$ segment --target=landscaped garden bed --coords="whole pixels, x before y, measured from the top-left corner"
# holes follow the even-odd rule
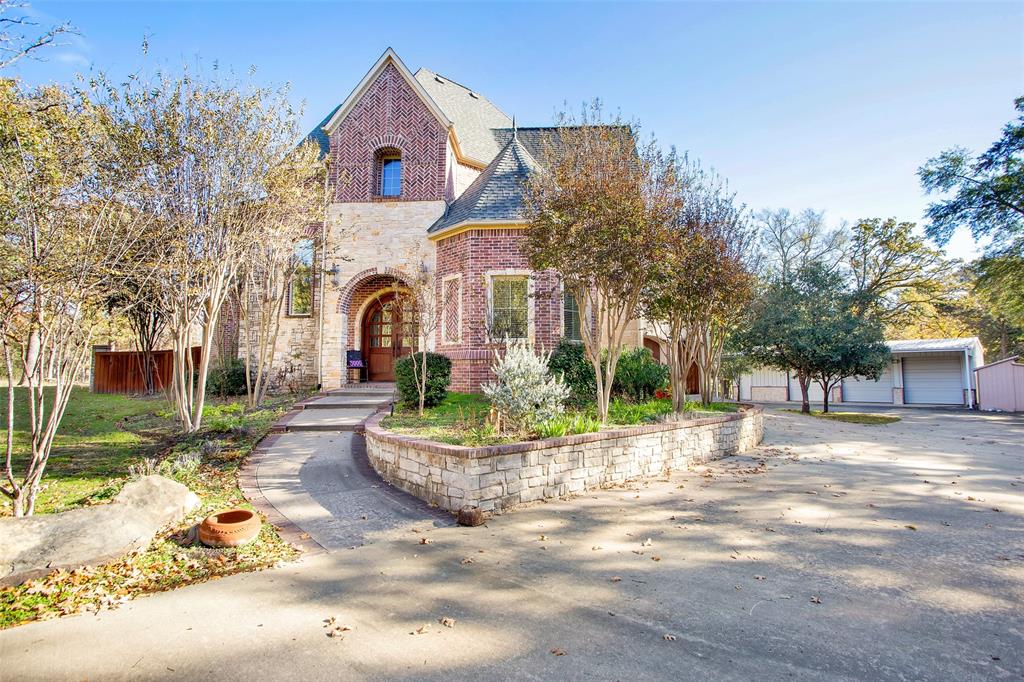
[[[209,549],[199,544],[188,530],[211,512],[231,507],[249,507],[236,481],[238,469],[253,448],[291,404],[295,396],[275,396],[260,409],[246,412],[239,401],[215,401],[204,410],[205,426],[200,433],[179,437],[167,400],[95,394],[75,388],[56,442],[36,513],[58,512],[83,506],[108,503],[133,476],[158,472],[189,487],[200,498],[200,505],[181,522],[159,533],[148,547],[101,566],[58,571],[0,591],[0,629],[28,621],[116,606],[138,595],[168,589],[226,575],[268,567],[297,556],[297,550],[280,538],[272,526],[264,523],[257,540],[238,548]],[[24,430],[16,420],[16,444],[24,439]],[[0,514],[11,514],[6,501]]]
[[[520,503],[571,495],[589,489],[622,484],[634,478],[659,475],[755,447],[761,440],[764,419],[760,407],[731,403],[685,401],[674,411],[668,385],[668,368],[656,362],[649,351],[640,348],[626,352],[615,373],[615,399],[608,403],[607,419],[599,420],[595,400],[595,374],[578,345],[564,343],[550,356],[526,341],[510,341],[490,367],[495,380],[482,385],[483,394],[447,393],[451,363],[442,355],[404,357],[396,366],[397,386],[401,398],[397,412],[372,416],[365,425],[368,457],[373,468],[388,482],[434,505],[453,512],[471,508],[485,512],[505,510]]]
[[[592,406],[582,409],[568,409],[546,433],[534,431],[523,434],[513,433],[498,434],[488,422],[490,403],[486,397],[480,394],[450,393],[440,405],[426,409],[421,417],[415,407],[397,407],[395,413],[381,420],[381,427],[398,434],[449,444],[476,447],[510,443],[525,439],[533,440],[641,425],[663,423],[672,411],[671,400],[667,398],[654,398],[641,402],[632,402],[619,398],[610,404],[608,423],[602,427]],[[739,409],[736,403],[719,402],[704,406],[694,401],[688,401],[684,417],[697,418],[735,412]],[[558,425],[566,427],[562,433],[549,433]]]

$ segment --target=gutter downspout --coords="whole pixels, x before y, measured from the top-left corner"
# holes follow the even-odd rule
[[[971,381],[970,354],[970,350],[965,348],[964,351],[964,369],[963,376],[965,380],[967,395],[967,405],[969,409],[974,409],[974,404]]]
[[[321,234],[321,248],[319,274],[319,294],[317,340],[316,348],[317,356],[317,391],[324,391],[323,331],[324,325],[325,293],[326,263],[330,203],[329,198],[329,172],[330,158],[328,158],[325,170],[324,191],[325,206]]]

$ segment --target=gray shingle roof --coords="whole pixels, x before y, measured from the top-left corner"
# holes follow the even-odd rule
[[[483,96],[443,76],[421,67],[415,74],[416,79],[445,114],[454,124],[456,135],[463,154],[483,163],[489,163],[501,149],[503,145],[498,143],[491,132],[492,128],[504,128],[510,126],[512,122],[508,116]]]
[[[320,147],[321,157],[322,158],[330,153],[330,144],[329,137],[324,129],[324,127],[327,123],[333,117],[335,112],[340,108],[341,104],[339,104],[320,122],[314,128],[306,137],[304,141],[311,141],[316,143]]]
[[[428,229],[428,233],[434,233],[467,221],[517,221],[525,218],[523,181],[532,173],[542,168],[521,140],[516,136],[510,136],[503,148],[488,166],[460,196],[447,209],[444,215]]]

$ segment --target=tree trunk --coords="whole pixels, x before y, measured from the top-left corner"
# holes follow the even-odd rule
[[[802,373],[798,373],[798,382],[801,390],[802,398],[801,413],[806,414],[810,414],[809,394],[808,390],[809,386],[809,378]]]
[[[823,387],[823,413],[829,413],[829,395],[830,391],[826,384],[821,387]]]

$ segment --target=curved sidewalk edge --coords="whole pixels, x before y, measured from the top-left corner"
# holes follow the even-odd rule
[[[257,444],[238,470],[238,485],[243,494],[257,511],[265,517],[266,521],[275,527],[282,538],[306,554],[314,554],[327,551],[324,547],[284,515],[268,501],[259,486],[257,471],[260,464],[269,453],[270,449],[282,434],[278,433],[270,433]]]

